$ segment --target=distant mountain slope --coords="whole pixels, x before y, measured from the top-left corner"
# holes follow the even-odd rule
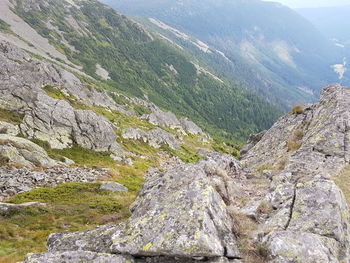
[[[313,23],[317,28],[337,46],[341,49],[344,58],[343,63],[338,64],[334,66],[334,70],[339,74],[340,81],[349,86],[350,80],[350,72],[348,68],[348,62],[350,58],[350,30],[349,32],[350,24],[349,16],[350,12],[350,5],[345,6],[332,7],[316,8],[311,8],[297,9],[298,12]]]
[[[1,8],[6,10],[0,13],[1,31],[0,38],[9,40],[46,59],[53,60],[69,69],[85,75],[84,80],[98,86],[103,86],[107,89],[122,91],[129,95],[148,98],[152,102],[164,109],[170,110],[179,115],[188,117],[194,120],[207,130],[219,137],[239,139],[255,131],[268,128],[281,113],[278,109],[270,105],[259,97],[215,76],[203,67],[192,62],[189,56],[185,52],[173,47],[166,42],[144,30],[141,26],[110,8],[94,0],[82,1],[34,0],[29,2],[18,0],[6,0]],[[46,47],[38,45],[36,39],[47,40]],[[24,20],[27,24],[20,22],[22,26],[12,25],[15,16],[17,21]],[[21,29],[25,26],[33,32],[30,36]]]
[[[318,8],[311,8],[297,9],[298,12],[306,18],[310,20],[315,26],[337,46],[341,49],[344,58],[343,63],[338,64],[334,66],[334,70],[339,74],[340,81],[348,85],[350,82],[350,72],[348,68],[349,61],[350,57],[350,30],[349,32],[350,24],[349,16],[350,12],[350,5],[345,6],[330,7]]]
[[[161,1],[153,0],[149,1],[133,0],[105,0],[103,1],[127,14],[153,18],[179,31],[196,38],[223,53],[231,61],[231,65],[220,67],[210,64],[217,70],[232,80],[236,80],[248,88],[255,90],[273,102],[284,107],[290,106],[296,102],[311,101],[318,95],[320,87],[330,82],[337,81],[338,77],[330,66],[342,62],[341,51],[326,38],[309,22],[293,10],[278,4],[270,2],[238,0],[233,1],[223,0],[216,1],[212,0],[197,1],[193,0],[181,1],[165,0]]]
[[[350,24],[349,16],[350,10],[350,5],[345,6],[332,7],[316,8],[309,8],[297,9],[297,12],[304,16],[306,18],[310,20],[318,29],[328,37],[336,38],[341,41],[350,41],[350,30],[349,32]]]

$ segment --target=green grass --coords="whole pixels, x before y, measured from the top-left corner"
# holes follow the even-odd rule
[[[5,215],[0,217],[0,263],[6,263],[20,261],[28,252],[40,252],[46,250],[46,241],[49,234],[57,232],[68,231],[77,231],[90,228],[100,224],[106,223],[105,219],[112,218],[114,224],[129,217],[129,207],[135,197],[135,191],[131,191],[127,193],[113,193],[99,190],[100,183],[68,183],[52,188],[41,188],[35,189],[29,192],[20,194],[11,200],[12,203],[19,203],[33,201],[43,202],[49,204],[44,208],[35,208],[31,207],[16,211],[12,211]]]
[[[10,123],[16,125],[20,124],[22,122],[24,115],[14,112],[3,109],[0,109],[0,121],[2,121]]]

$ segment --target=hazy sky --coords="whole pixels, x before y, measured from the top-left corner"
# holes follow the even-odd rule
[[[320,7],[335,6],[339,6],[350,5],[350,0],[268,0],[270,1],[279,2],[293,8],[313,7]]]

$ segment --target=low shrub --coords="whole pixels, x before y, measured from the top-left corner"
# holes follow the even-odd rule
[[[297,115],[299,114],[303,114],[304,112],[304,107],[301,105],[297,105],[292,108],[292,113]]]

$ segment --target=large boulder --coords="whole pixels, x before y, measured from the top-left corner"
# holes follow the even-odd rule
[[[56,263],[60,262],[71,263],[83,262],[100,263],[134,263],[135,261],[129,256],[116,255],[100,253],[91,252],[83,251],[66,251],[64,252],[48,252],[34,255],[30,255],[26,257],[25,261],[22,263]]]
[[[222,256],[233,257],[239,257],[235,236],[232,232],[232,223],[224,202],[220,195],[215,189],[204,170],[195,165],[179,165],[164,173],[148,174],[146,182],[143,186],[132,208],[132,215],[124,228],[114,234],[111,248],[113,252],[127,254],[147,256],[190,257],[218,257]]]
[[[26,139],[5,134],[0,134],[0,156],[5,163],[17,165],[31,167],[42,167],[47,168],[60,165],[60,163],[54,160],[49,157],[45,150],[36,144]]]
[[[48,85],[53,86],[63,86],[78,93],[77,89],[83,89],[85,88],[77,78],[72,74],[52,64],[33,59],[25,52],[14,47],[5,42],[0,42],[0,108],[22,113],[25,115],[23,121],[20,126],[20,132],[26,137],[39,139],[48,142],[52,148],[63,149],[71,146],[75,143],[85,148],[100,151],[111,151],[117,155],[121,155],[123,151],[116,141],[117,136],[111,123],[105,118],[90,111],[76,110],[66,101],[52,98],[45,93],[41,88]],[[103,93],[99,93],[100,103],[97,105],[105,105],[113,108],[113,101],[111,98],[107,99],[107,94]]]
[[[177,129],[182,130],[182,126],[180,122],[174,114],[170,112],[164,112],[160,110],[155,110],[151,113],[143,116],[143,118],[150,122],[150,123],[155,125],[160,126],[168,127],[172,129]]]
[[[166,168],[166,172],[156,170],[147,174],[146,181],[138,195],[131,209],[132,214],[129,220],[123,224],[101,226],[94,229],[71,233],[66,232],[51,235],[48,241],[49,252],[76,251],[86,251],[135,256],[136,262],[167,262],[172,263],[179,262],[183,263],[206,259],[210,262],[217,263],[234,262],[229,259],[239,258],[240,254],[237,247],[237,242],[233,228],[233,222],[225,201],[224,194],[230,195],[234,193],[222,193],[218,190],[216,182],[221,181],[223,185],[229,185],[227,181],[232,181],[237,174],[239,166],[235,160],[227,155],[212,154],[198,164],[185,164],[179,161],[175,162]]]
[[[139,129],[128,128],[123,131],[122,137],[125,139],[129,139],[142,141],[147,143],[151,146],[155,148],[159,148],[163,145],[166,145],[173,149],[177,149],[180,147],[180,143],[177,139],[175,135],[169,133],[159,128],[153,129],[147,132],[140,129]]]

